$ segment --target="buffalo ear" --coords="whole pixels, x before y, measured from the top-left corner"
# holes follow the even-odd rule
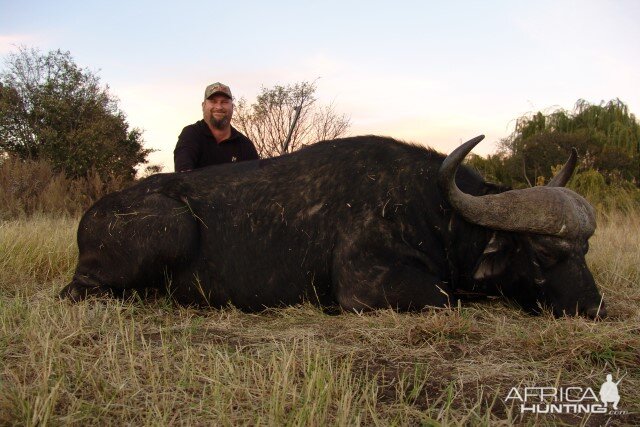
[[[473,278],[478,281],[490,279],[501,275],[506,269],[509,262],[511,245],[509,240],[502,235],[494,232],[490,240],[487,244],[474,270]]]

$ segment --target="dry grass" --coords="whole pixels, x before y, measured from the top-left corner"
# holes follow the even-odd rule
[[[614,214],[601,218],[597,234],[592,240],[589,262],[608,303],[611,318],[599,323],[580,318],[531,317],[499,300],[407,315],[383,311],[362,315],[350,313],[332,316],[308,305],[249,315],[233,309],[199,310],[176,307],[166,300],[123,302],[115,300],[90,301],[74,305],[56,300],[56,292],[70,279],[77,256],[75,241],[76,220],[41,218],[1,222],[0,228],[0,425],[237,425],[247,424],[282,425],[561,425],[631,425],[640,423],[640,214],[629,216]],[[519,408],[503,401],[511,387],[528,385],[592,387],[596,392],[608,372],[618,378],[626,374],[619,387],[622,399],[619,407],[629,413],[608,418],[601,416],[544,415],[521,417]]]
[[[43,212],[78,216],[97,200],[107,194],[124,188],[128,183],[117,177],[112,177],[104,179],[93,169],[86,177],[74,179],[67,178],[63,173],[55,172],[50,164],[44,160],[23,160],[13,157],[0,157],[0,219],[10,219],[38,214]]]

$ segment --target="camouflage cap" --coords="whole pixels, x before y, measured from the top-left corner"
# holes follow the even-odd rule
[[[230,88],[226,85],[219,82],[211,84],[206,87],[204,95],[204,99],[208,99],[211,96],[218,93],[225,95],[231,99],[233,99],[232,94]]]

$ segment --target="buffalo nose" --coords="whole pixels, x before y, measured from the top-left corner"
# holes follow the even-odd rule
[[[607,316],[607,312],[605,307],[603,303],[602,305],[592,307],[586,310],[585,313],[586,316],[591,319],[602,319],[606,317]]]

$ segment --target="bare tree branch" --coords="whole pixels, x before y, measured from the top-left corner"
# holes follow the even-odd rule
[[[271,157],[294,151],[306,145],[312,144],[321,140],[334,139],[345,134],[350,126],[349,118],[345,115],[338,114],[333,103],[327,106],[319,106],[315,97],[316,86],[314,82],[301,82],[292,85],[282,86],[277,85],[272,88],[263,87],[254,104],[249,105],[245,98],[241,98],[237,103],[234,115],[234,125],[254,142],[261,157]],[[293,130],[289,144],[285,150],[285,142],[299,106],[303,106],[298,119]]]

